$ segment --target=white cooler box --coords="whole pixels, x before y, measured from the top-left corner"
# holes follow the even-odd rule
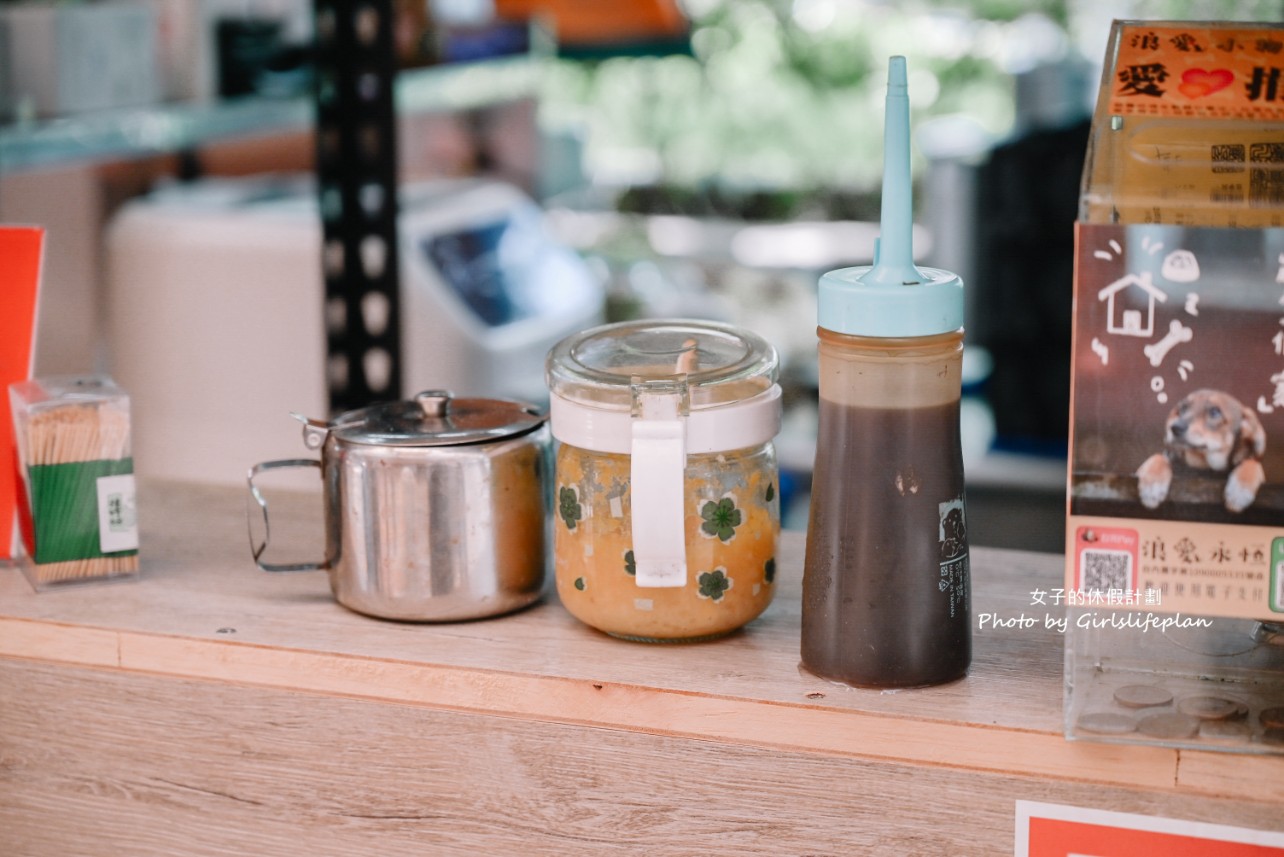
[[[312,183],[305,179],[274,177],[207,181],[169,187],[125,205],[106,231],[110,374],[133,398],[135,468],[139,475],[221,483],[243,482],[250,463],[303,454],[299,424],[289,417],[291,411],[323,418],[327,413],[320,225]],[[457,395],[510,397],[546,402],[542,365],[548,349],[565,335],[602,322],[604,289],[576,253],[553,242],[544,228],[542,211],[515,187],[491,181],[444,181],[403,187],[399,228],[403,396],[429,388],[452,389]]]

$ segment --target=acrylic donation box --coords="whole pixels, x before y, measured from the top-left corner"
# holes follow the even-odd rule
[[[1070,495],[1065,588],[1035,596],[1067,605],[1065,730],[1070,738],[1259,753],[1284,752],[1284,90],[1280,90],[1284,31],[1256,25],[1181,24],[1149,21],[1114,24],[1084,172],[1075,275]]]

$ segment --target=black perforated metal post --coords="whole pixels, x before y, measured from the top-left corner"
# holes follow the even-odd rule
[[[392,0],[314,0],[317,53],[317,80],[315,90],[318,189],[323,230],[322,261],[325,283],[324,321],[327,341],[326,372],[331,411],[335,412],[401,396],[397,232],[397,165],[394,87],[396,70]]]

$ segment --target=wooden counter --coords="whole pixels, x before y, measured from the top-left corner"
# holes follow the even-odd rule
[[[885,693],[839,688],[798,669],[802,535],[785,534],[773,606],[744,631],[720,641],[685,646],[619,642],[580,625],[551,596],[530,610],[494,620],[435,626],[390,623],[358,616],[332,602],[324,573],[266,574],[248,556],[243,492],[183,485],[148,485],[140,496],[144,567],[140,580],[34,594],[17,569],[0,569],[0,855],[27,855],[630,854],[1011,854],[1016,800],[1026,799],[1284,831],[1284,759],[1066,741],[1062,734],[1062,637],[1044,628],[978,631],[971,677],[941,688]],[[1058,585],[1060,556],[977,549],[973,550],[974,612],[1043,616],[1030,591]],[[274,520],[274,536],[298,522]]]

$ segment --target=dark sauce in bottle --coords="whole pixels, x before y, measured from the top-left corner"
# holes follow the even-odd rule
[[[964,677],[971,661],[970,590],[958,402],[914,408],[865,408],[838,404],[820,397],[818,461],[832,460],[842,467],[814,470],[803,592],[802,661],[805,668],[818,676],[861,687],[900,688],[938,684]]]

